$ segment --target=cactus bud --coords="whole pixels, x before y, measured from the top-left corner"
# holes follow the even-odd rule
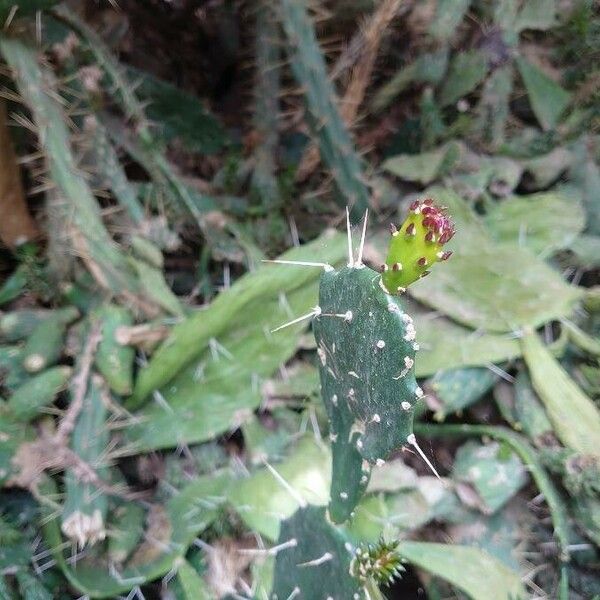
[[[368,543],[360,545],[356,550],[350,566],[350,572],[352,576],[356,578],[363,584],[370,580],[374,581],[378,584],[389,585],[405,570],[401,563],[401,558],[395,549],[399,542],[387,542],[382,538],[375,544]]]
[[[411,284],[427,274],[426,268],[438,261],[446,261],[453,253],[449,251],[443,251],[442,247],[452,238],[455,232],[454,225],[447,213],[445,208],[436,206],[430,198],[423,201],[415,201],[410,206],[410,213],[396,234],[392,236],[386,261],[388,268],[383,270],[381,282],[387,291],[392,294],[405,289]],[[393,268],[397,264],[403,265],[402,269]]]

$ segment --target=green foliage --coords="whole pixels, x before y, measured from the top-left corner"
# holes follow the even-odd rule
[[[492,558],[487,552],[471,547],[411,541],[401,541],[395,551],[406,560],[430,573],[446,580],[465,592],[475,600],[505,600],[509,598],[523,599],[527,597],[518,573],[511,570],[496,559]]]
[[[562,192],[546,192],[524,196],[513,196],[494,206],[485,216],[485,222],[496,239],[500,242],[512,242],[529,248],[539,256],[547,256],[562,248],[568,247],[584,228],[585,218],[583,208],[576,193]]]
[[[571,100],[571,95],[550,78],[537,67],[533,65],[520,56],[517,60],[517,66],[526,88],[532,108],[539,122],[545,130],[554,128],[565,111]]]
[[[231,2],[208,2],[201,10],[166,2],[157,12],[139,2],[116,13],[106,2],[92,14],[62,5],[33,15],[51,1],[0,3],[3,86],[18,163],[7,168],[22,180],[33,218],[43,224],[49,242],[1,252],[0,306],[0,598],[171,596],[175,598],[319,598],[383,600],[382,587],[410,562],[431,600],[456,594],[483,600],[525,597],[525,590],[557,599],[593,597],[600,530],[597,394],[600,390],[598,327],[599,140],[595,61],[599,11],[587,0],[565,9],[557,0],[397,2],[343,1],[327,12],[306,2],[261,0],[240,13]],[[354,223],[369,203],[376,216],[359,254],[383,273],[346,259],[346,237],[319,232],[340,216],[334,202],[352,205]],[[359,77],[367,92],[357,113],[355,150],[339,103]],[[318,143],[324,171],[302,180],[294,171],[309,135]],[[411,213],[391,242],[383,228],[411,205]],[[453,238],[444,213],[414,198],[428,198],[448,208],[459,234]],[[96,349],[85,345],[84,333],[95,319],[103,336]],[[259,265],[291,243],[298,247],[280,257],[300,264]],[[528,474],[539,490],[539,509],[529,510]],[[452,252],[454,259],[421,282],[430,265]],[[76,416],[74,432],[57,442],[66,415]],[[0,164],[0,215],[10,193]],[[422,475],[427,455],[447,476]],[[441,439],[421,452],[414,435]],[[250,69],[239,42],[255,43]],[[384,10],[398,11],[399,18],[379,28]],[[25,490],[16,489],[29,467],[35,481]],[[476,423],[505,422],[525,435]],[[156,62],[139,48],[150,41]],[[442,530],[450,543],[432,545]]]
[[[139,292],[137,281],[119,250],[110,237],[102,222],[99,207],[85,179],[77,167],[71,146],[69,133],[61,106],[56,99],[56,82],[52,72],[38,64],[35,51],[18,39],[4,36],[0,40],[0,51],[15,73],[20,91],[32,112],[36,123],[38,136],[46,157],[50,174],[70,207],[72,223],[80,237],[80,252],[86,254],[95,267],[100,271],[102,284],[117,294],[128,292],[135,297]]]
[[[491,514],[497,511],[525,485],[527,478],[522,464],[518,457],[510,450],[507,452],[496,442],[486,445],[480,445],[474,442],[467,442],[456,453],[453,468],[453,476],[456,480],[469,484],[475,490],[477,499],[473,504],[480,510],[486,514]]]
[[[100,321],[102,337],[95,354],[95,364],[99,372],[104,378],[111,389],[117,394],[124,396],[130,394],[133,389],[133,372],[135,353],[133,347],[121,345],[116,339],[116,333],[119,327],[131,326],[133,322],[132,314],[126,308],[111,304],[105,304],[93,312],[92,319]]]
[[[298,499],[302,499],[306,502],[316,506],[324,506],[328,502],[331,477],[331,458],[329,452],[310,438],[306,437],[292,447],[290,456],[282,462],[272,466],[273,470],[265,468],[238,482],[230,489],[229,501],[249,527],[272,540],[276,540],[280,535],[280,523],[290,517],[299,508]],[[293,489],[292,493],[280,482],[279,476]]]
[[[424,303],[444,313],[460,323],[493,332],[508,332],[524,326],[538,326],[548,321],[570,314],[582,293],[576,288],[568,285],[556,272],[527,250],[513,245],[504,244],[488,247],[467,249],[453,259],[433,277],[428,278],[415,284],[411,289],[413,296]]]
[[[153,390],[159,389],[171,380],[179,371],[201,355],[207,348],[211,339],[216,338],[229,330],[233,319],[248,313],[250,307],[264,306],[267,299],[277,304],[281,293],[302,292],[302,288],[315,279],[318,273],[309,269],[294,270],[283,266],[264,266],[238,280],[232,288],[220,294],[206,311],[200,311],[175,327],[169,338],[154,354],[148,367],[142,370],[137,379],[133,397],[129,401],[129,407],[139,406]],[[301,248],[292,250],[281,256],[282,260],[309,260],[317,254],[325,261],[334,264],[340,260],[344,253],[344,238],[325,235],[323,238]],[[252,322],[262,332],[264,326],[252,316]],[[262,343],[269,343],[272,336],[262,333]],[[279,324],[269,318],[269,326],[275,326]],[[282,313],[287,312],[284,305]]]
[[[440,92],[439,102],[443,107],[454,103],[462,97],[470,93],[476,86],[482,82],[486,75],[488,70],[488,59],[485,53],[480,50],[473,50],[462,53],[458,53],[451,62],[449,68],[448,75]]]
[[[566,446],[580,453],[600,456],[598,441],[600,437],[600,414],[591,399],[586,396],[543,344],[535,332],[527,332],[522,339],[523,352],[533,386],[544,405],[557,436]]]
[[[12,416],[17,420],[26,422],[39,416],[41,411],[52,403],[58,393],[64,389],[72,373],[72,368],[65,366],[56,366],[41,372],[26,381],[13,392],[7,404]]]
[[[460,149],[457,144],[452,142],[433,150],[416,155],[399,155],[389,158],[382,164],[382,168],[403,179],[409,181],[417,182],[426,185],[443,176],[447,173],[455,166],[460,154]]]
[[[490,368],[469,367],[467,368],[438,371],[427,383],[427,391],[433,393],[433,398],[428,401],[435,407],[435,418],[441,420],[450,414],[460,411],[477,402],[491,389],[498,377]]]
[[[204,154],[211,154],[221,151],[229,142],[226,132],[218,120],[212,115],[198,98],[176,86],[155,77],[148,73],[129,68],[127,74],[129,80],[138,82],[135,92],[140,101],[146,105],[145,113],[147,117],[153,124],[153,134],[156,139],[166,143],[176,138],[181,141],[187,150]]]
[[[67,470],[65,477],[65,500],[63,505],[61,529],[66,536],[81,549],[88,544],[92,545],[106,538],[106,514],[108,506],[107,497],[97,482],[84,481],[82,473],[74,468]],[[104,383],[99,376],[94,376],[91,380],[79,415],[73,431],[71,449],[86,463],[93,466],[100,481],[105,481],[108,475],[104,457],[109,439],[106,420],[107,416]],[[77,390],[72,390],[72,402],[76,401],[73,397]]]
[[[223,493],[231,482],[227,473],[218,473],[209,476],[196,479],[163,506],[155,506],[152,518],[148,517],[148,527],[152,540],[138,546],[136,552],[122,568],[116,570],[107,564],[100,566],[92,558],[79,560],[76,569],[66,561],[57,518],[51,507],[47,507],[42,516],[42,528],[45,540],[52,552],[53,557],[71,585],[82,593],[94,598],[110,598],[161,576],[170,571],[182,557],[196,536],[208,527],[216,518],[219,506],[223,501]],[[51,496],[56,490],[48,480],[43,487],[43,493]]]
[[[369,204],[369,194],[360,160],[338,110],[336,96],[328,75],[324,59],[315,36],[313,25],[308,15],[304,0],[281,0],[280,10],[283,28],[287,39],[287,49],[293,74],[302,88],[307,110],[307,117],[313,136],[317,139],[322,159],[330,171],[341,195],[340,202],[342,206],[349,206],[354,222],[360,218]]]

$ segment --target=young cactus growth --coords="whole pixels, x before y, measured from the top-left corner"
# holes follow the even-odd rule
[[[415,353],[418,348],[413,322],[383,284],[379,274],[363,265],[362,258],[366,228],[366,216],[358,256],[354,261],[350,233],[348,229],[349,251],[348,267],[339,270],[325,269],[320,282],[319,305],[315,311],[314,333],[317,342],[323,398],[329,416],[333,458],[330,515],[334,522],[342,522],[350,517],[367,486],[372,464],[381,464],[394,449],[408,443],[421,453],[412,431],[415,404],[424,395],[416,381],[414,371]],[[446,216],[439,226],[445,240],[454,231]],[[438,208],[425,216],[434,219],[443,214]],[[420,222],[419,226],[425,229],[432,226]],[[411,217],[414,229],[416,212]],[[423,234],[422,245],[428,244]],[[433,208],[431,204],[418,206]],[[431,244],[439,245],[439,238]]]
[[[429,273],[428,268],[434,263],[440,260],[447,260],[451,255],[451,251],[444,251],[443,247],[453,236],[455,232],[453,223],[447,215],[445,208],[436,207],[430,198],[423,201],[416,201],[411,204],[409,214],[399,230],[392,226],[392,237],[386,261],[382,268],[381,282],[386,291],[391,294],[403,293],[408,286]]]
[[[350,565],[350,573],[355,577],[363,584],[373,582],[378,585],[390,585],[395,579],[400,577],[401,573],[405,570],[402,564],[402,560],[400,555],[396,550],[398,542],[387,542],[382,538],[375,544],[369,543],[360,545],[356,550]]]

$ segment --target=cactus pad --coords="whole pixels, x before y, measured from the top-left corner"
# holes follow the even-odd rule
[[[329,416],[333,458],[333,469],[330,514],[333,521],[342,522],[349,517],[368,484],[371,466],[386,458],[392,450],[410,441],[415,403],[422,393],[414,377],[414,358],[417,347],[412,319],[403,312],[396,299],[383,291],[378,273],[359,264],[336,271],[325,271],[321,277],[319,302],[320,312],[313,325],[318,348],[323,399]]]
[[[382,284],[390,294],[403,293],[409,285],[428,274],[428,267],[440,260],[447,260],[452,253],[448,251],[443,251],[443,247],[454,235],[454,224],[447,215],[445,209],[435,206],[430,198],[423,201],[416,201],[411,204],[409,214],[399,230],[392,226],[392,238],[385,264],[383,265]]]
[[[311,506],[301,508],[282,524],[275,567],[273,590],[271,596],[271,600],[288,600],[293,597],[299,600],[324,600],[328,599],[361,600],[365,597],[358,580],[350,576],[350,566],[353,556],[353,549],[340,532],[327,521],[324,508]]]

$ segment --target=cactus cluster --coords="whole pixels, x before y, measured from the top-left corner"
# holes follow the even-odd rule
[[[416,257],[425,256],[429,263],[449,258],[440,248],[454,235],[454,227],[444,210],[435,206],[432,200],[411,204],[409,216],[400,231],[392,236],[388,258],[395,265],[401,260],[406,264],[406,270],[384,270],[381,274],[364,265],[362,257],[367,225],[367,214],[364,221],[358,256],[354,256],[349,214],[347,214],[348,240],[348,265],[338,270],[325,264],[319,287],[319,303],[313,312],[313,327],[317,348],[322,397],[327,411],[332,452],[332,474],[328,518],[336,524],[350,520],[369,483],[372,468],[382,465],[393,450],[406,445],[412,445],[434,469],[420,449],[412,430],[415,406],[424,395],[415,378],[415,354],[419,347],[412,318],[404,312],[397,297],[400,280],[403,289],[423,275],[426,266]],[[361,583],[391,581],[402,569],[392,547],[383,542],[376,546],[352,552],[351,577]],[[300,577],[299,569],[290,576],[289,551],[276,561],[276,582],[285,577],[288,582]],[[309,509],[301,509],[287,522],[294,530],[309,518]],[[394,273],[394,296],[390,292],[390,279],[385,283],[384,276]],[[309,595],[299,586],[299,597],[318,597]],[[284,589],[287,596],[296,589],[288,586]],[[285,524],[280,541],[289,533]],[[312,537],[315,529],[323,529],[314,522]],[[296,535],[297,544],[306,544]]]

